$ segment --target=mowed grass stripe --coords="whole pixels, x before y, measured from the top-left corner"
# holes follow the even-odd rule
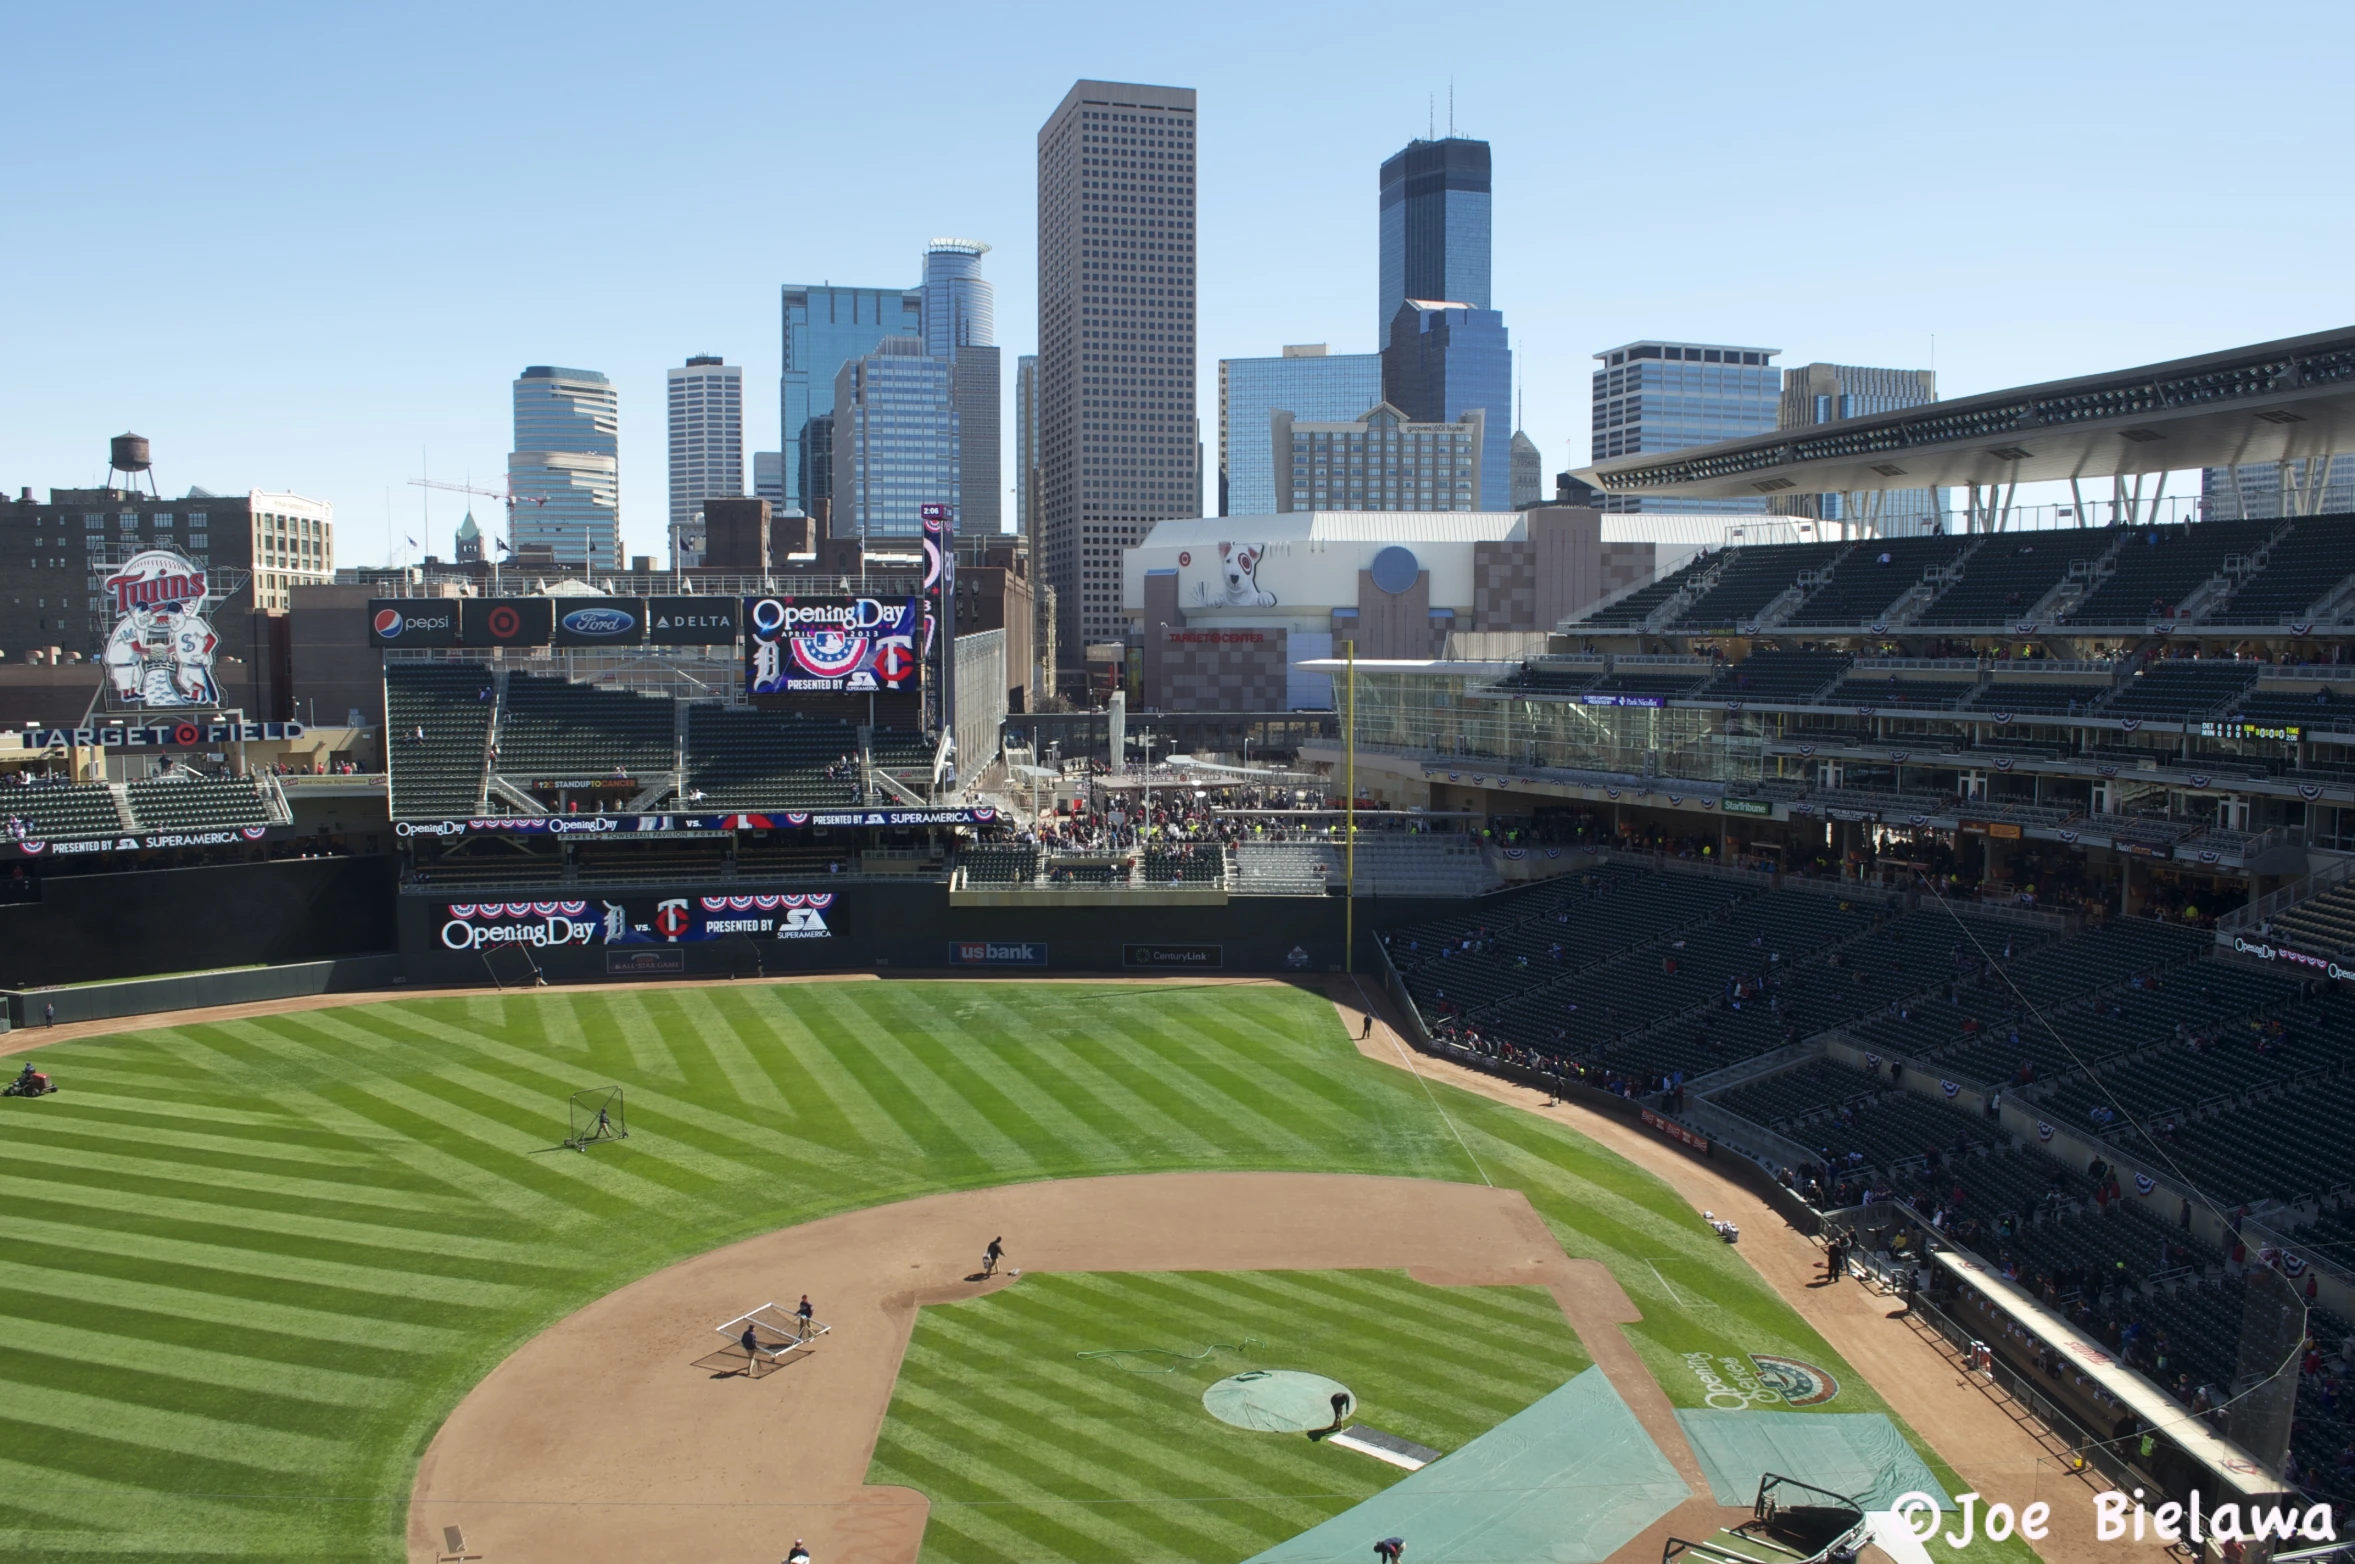
[[[37,1264],[13,1247],[0,1253],[0,1298],[25,1297],[54,1300],[54,1307],[95,1311],[120,1310],[139,1315],[190,1320],[216,1332],[247,1330],[310,1343],[314,1361],[335,1353],[363,1351],[411,1361],[395,1364],[393,1372],[415,1372],[426,1362],[446,1354],[465,1339],[471,1319],[438,1323],[386,1319],[376,1315],[327,1310],[291,1302],[267,1283],[237,1292],[209,1290],[147,1279],[147,1267],[130,1268],[132,1275]],[[14,1303],[35,1317],[55,1317],[50,1308]],[[4,1365],[0,1365],[0,1384],[5,1384]]]
[[[822,1093],[848,1143],[845,1147],[873,1161],[905,1162],[925,1156],[927,1147],[912,1126],[873,1092],[871,1079],[851,1066],[844,1054],[863,1048],[863,1040],[837,1031],[835,1014],[820,1011],[810,997],[813,985],[784,985],[754,991],[742,998],[752,1016],[771,1028],[782,1058],[814,1092]],[[804,1095],[789,1089],[788,1096]]]
[[[229,1221],[220,1207],[147,1195],[129,1209],[108,1197],[115,1192],[105,1186],[0,1177],[0,1197],[11,1217],[38,1220],[69,1231],[76,1228],[177,1241],[380,1270],[396,1270],[454,1281],[480,1281],[511,1285],[534,1281],[538,1255],[515,1244],[482,1243],[457,1237],[441,1243],[397,1228],[368,1228],[348,1222],[304,1221],[268,1211],[250,1211],[243,1220]]]
[[[528,1283],[431,1275],[391,1265],[358,1264],[315,1252],[275,1252],[253,1246],[246,1237],[210,1224],[191,1224],[198,1236],[55,1221],[17,1212],[10,1215],[10,1253],[21,1259],[41,1250],[53,1256],[69,1252],[112,1262],[127,1260],[171,1266],[175,1273],[238,1274],[294,1291],[380,1301],[386,1313],[423,1315],[436,1308],[478,1307],[515,1301],[527,1290]],[[127,1225],[137,1222],[135,1215],[117,1212],[114,1219]]]
[[[303,1356],[271,1360],[244,1350],[259,1333],[170,1330],[171,1321],[135,1310],[116,1310],[78,1323],[33,1317],[16,1307],[23,1295],[0,1292],[0,1319],[9,1348],[85,1364],[132,1363],[172,1378],[212,1386],[227,1394],[259,1394],[340,1409],[380,1406],[394,1399],[401,1385],[393,1375],[373,1375],[328,1367],[331,1360],[313,1341]]]
[[[0,1485],[90,1497],[0,1510],[0,1557],[38,1561],[207,1557],[396,1563],[416,1456],[457,1398],[523,1339],[631,1277],[766,1226],[916,1194],[1048,1174],[1263,1167],[1476,1179],[1422,1084],[1354,1054],[1326,1000],[1295,988],[896,982],[489,994],[304,1012],[41,1048],[66,1095],[0,1107],[0,1167],[46,1205],[45,1226],[0,1251],[0,1336],[21,1321],[19,1370],[0,1353]],[[1223,1429],[1198,1410],[1202,1385],[1240,1365],[1226,1354],[1173,1376],[1132,1376],[1073,1356],[1084,1347],[1264,1334],[1285,1365],[1332,1373],[1399,1418],[1382,1425],[1450,1449],[1584,1365],[1566,1326],[1549,1338],[1541,1300],[1417,1286],[1384,1273],[1266,1278],[1073,1279],[1038,1275],[981,1301],[1035,1312],[963,1318],[965,1362],[939,1371],[911,1352],[905,1404],[888,1420],[871,1475],[934,1494],[926,1557],[938,1564],[1241,1557],[1386,1485],[1395,1469],[1332,1447]],[[1787,1308],[1721,1269],[1734,1262],[1663,1187],[1559,1128],[1442,1088],[1441,1101],[1501,1184],[1522,1187],[1568,1247],[1612,1264],[1651,1316],[1629,1333],[1645,1354],[1775,1343],[1848,1376]],[[621,1084],[639,1134],[589,1153],[553,1152],[572,1090]],[[247,1427],[271,1436],[269,1463],[241,1464]],[[1658,1298],[1652,1265],[1710,1304]],[[103,1343],[119,1333],[149,1362],[109,1361]],[[201,1493],[316,1496],[216,1503]]]
[[[316,1472],[349,1459],[345,1442],[295,1431],[285,1426],[259,1426],[227,1418],[191,1413],[166,1405],[128,1401],[58,1389],[18,1376],[12,1363],[10,1393],[0,1424],[37,1424],[63,1437],[77,1437],[93,1445],[108,1444],[139,1452],[135,1460],[144,1465],[162,1456],[221,1467],[220,1481],[241,1487]],[[279,1491],[269,1486],[253,1491]],[[40,1464],[56,1464],[45,1457]]]

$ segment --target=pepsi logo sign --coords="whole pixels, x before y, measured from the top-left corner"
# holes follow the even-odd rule
[[[373,628],[378,635],[388,639],[397,637],[400,633],[404,623],[403,617],[399,611],[389,608],[378,610],[374,617]]]

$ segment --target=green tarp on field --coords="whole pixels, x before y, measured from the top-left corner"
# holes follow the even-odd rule
[[[1677,1416],[1719,1504],[1747,1507],[1753,1503],[1762,1475],[1773,1472],[1855,1499],[1867,1511],[1888,1509],[1899,1495],[1916,1490],[1939,1498],[1942,1508],[1954,1508],[1947,1495],[1889,1418],[1881,1414],[1842,1414],[1740,1410],[1678,1409]]]
[[[1256,1556],[1249,1564],[1365,1564],[1376,1540],[1404,1537],[1413,1564],[1598,1564],[1690,1496],[1689,1489],[1599,1368],[1592,1368],[1458,1450],[1343,1513]]]

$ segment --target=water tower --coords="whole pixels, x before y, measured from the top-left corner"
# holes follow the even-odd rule
[[[135,491],[138,475],[145,474],[150,488],[151,497],[160,497],[152,472],[150,444],[147,439],[132,433],[126,433],[112,438],[110,442],[110,464],[106,487],[116,487],[115,478],[119,473],[124,480],[121,487]]]

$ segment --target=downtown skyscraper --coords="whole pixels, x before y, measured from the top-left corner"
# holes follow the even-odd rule
[[[1195,403],[1195,92],[1191,89],[1082,80],[1076,84],[1038,132],[1039,309],[1038,400],[1044,579],[1057,593],[1063,686],[1077,684],[1084,646],[1123,638],[1120,553],[1141,542],[1155,520],[1201,514],[1200,440]]]
[[[700,564],[705,539],[700,515],[706,498],[740,496],[744,491],[741,367],[728,365],[716,355],[695,355],[666,373],[669,477],[669,537],[673,566]]]
[[[518,502],[511,521],[512,544],[518,555],[542,549],[557,564],[609,570],[620,565],[618,510],[618,397],[607,375],[591,370],[539,365],[527,367],[513,383],[513,447],[509,459],[509,489]]]
[[[1491,148],[1487,142],[1451,136],[1442,140],[1414,140],[1380,166],[1378,342],[1387,343],[1399,308],[1409,299],[1449,301],[1482,311],[1492,308]],[[1504,409],[1489,409],[1490,421],[1501,426],[1506,422]]]

